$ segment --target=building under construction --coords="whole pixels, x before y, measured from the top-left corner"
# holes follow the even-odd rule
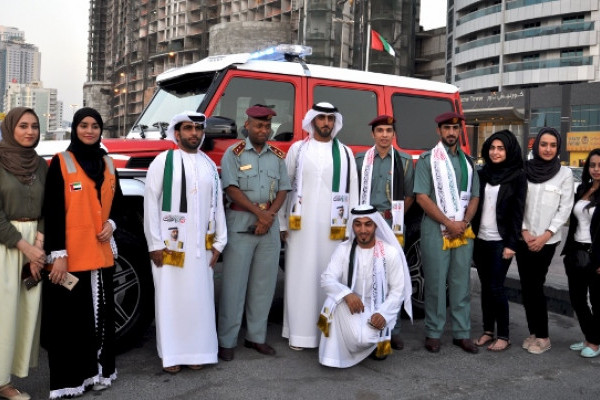
[[[154,93],[156,76],[169,69],[193,63],[211,54],[254,51],[268,46],[274,41],[286,40],[311,46],[314,54],[307,61],[312,63],[412,76],[415,62],[415,33],[418,29],[419,0],[91,0],[88,57],[88,81],[84,86],[84,104],[98,108],[106,120],[105,128],[113,136],[123,135],[133,124]],[[396,58],[382,52],[367,50],[369,26],[383,36],[395,50]],[[219,39],[211,43],[212,36]]]

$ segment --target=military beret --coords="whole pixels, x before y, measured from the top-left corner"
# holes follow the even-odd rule
[[[435,118],[435,122],[439,125],[438,126],[444,123],[458,124],[460,120],[461,121],[464,121],[464,116],[458,113],[454,112],[446,112],[444,113],[439,115]]]
[[[257,119],[264,120],[271,120],[272,117],[277,115],[275,111],[270,107],[261,104],[257,104],[250,107],[246,110],[246,114],[250,117]]]
[[[379,125],[393,125],[396,121],[394,117],[387,115],[379,115],[371,121],[368,125],[370,125],[374,128]]]

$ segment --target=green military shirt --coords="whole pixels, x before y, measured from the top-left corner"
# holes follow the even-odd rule
[[[370,201],[371,203],[378,211],[390,210],[391,206],[390,198],[388,196],[389,188],[391,177],[390,173],[391,167],[391,156],[390,151],[383,159],[376,153],[374,158],[372,175]],[[404,172],[404,193],[405,197],[410,197],[414,196],[413,190],[414,178],[414,169],[412,157],[409,154],[395,150],[401,161]],[[356,163],[359,179],[359,183],[362,187],[362,168],[366,152],[363,152],[356,155]]]
[[[282,151],[273,149],[267,143],[258,154],[247,137],[245,143],[239,142],[228,148],[221,159],[221,176],[223,190],[232,185],[238,187],[252,203],[265,203],[274,200],[278,192],[292,190]],[[251,225],[256,223],[257,218],[253,213],[249,212],[226,209],[228,230],[235,232],[246,232]],[[274,226],[279,230],[277,217],[275,219]]]
[[[414,188],[414,193],[420,193],[428,195],[433,201],[437,203],[431,170],[431,163],[430,159],[431,155],[431,151],[426,151],[420,156],[416,166]],[[444,146],[446,150],[452,165],[455,172],[457,187],[461,188],[462,178],[461,174],[456,174],[456,171],[460,171],[460,163],[458,153],[454,154],[448,150],[448,147]],[[479,197],[479,180],[477,172],[472,163],[471,165],[473,169],[471,191],[471,197]]]

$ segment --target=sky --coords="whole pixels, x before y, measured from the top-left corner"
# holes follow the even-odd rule
[[[58,99],[64,103],[63,118],[69,121],[72,117],[72,110],[81,107],[83,100],[82,87],[86,80],[86,70],[89,14],[89,1],[85,0],[0,0],[0,25],[14,27],[25,32],[26,42],[36,45],[41,53],[41,77],[44,87],[58,89]],[[421,0],[421,24],[426,30],[444,26],[446,22],[446,0]]]

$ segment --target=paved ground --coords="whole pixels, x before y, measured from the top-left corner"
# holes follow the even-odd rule
[[[581,334],[576,319],[555,312],[550,315],[551,350],[539,356],[531,355],[519,347],[527,334],[524,313],[521,304],[511,303],[511,329],[512,347],[502,354],[482,350],[478,355],[469,355],[451,344],[451,336],[447,333],[442,340],[443,347],[439,354],[430,354],[423,348],[423,320],[417,320],[411,325],[409,321],[404,321],[403,332],[406,348],[391,355],[387,360],[380,362],[368,359],[357,366],[342,370],[319,366],[316,349],[297,352],[290,350],[281,335],[281,290],[278,290],[268,334],[268,341],[278,352],[275,357],[266,357],[239,345],[234,361],[210,366],[201,371],[185,370],[174,376],[163,373],[156,355],[154,329],[149,329],[140,346],[118,357],[119,378],[111,389],[104,392],[89,392],[83,398],[120,399],[349,399],[365,400],[386,399],[545,399],[598,399],[600,395],[600,359],[584,359],[568,348],[570,343],[581,340]],[[23,390],[27,390],[36,399],[48,398],[48,374],[46,354],[42,352],[40,367],[32,371],[31,378],[15,381]],[[474,336],[480,333],[481,317],[477,279],[473,270],[472,324]],[[564,281],[560,274],[562,264],[554,262],[549,283],[554,285],[552,274],[556,274],[556,281]]]

